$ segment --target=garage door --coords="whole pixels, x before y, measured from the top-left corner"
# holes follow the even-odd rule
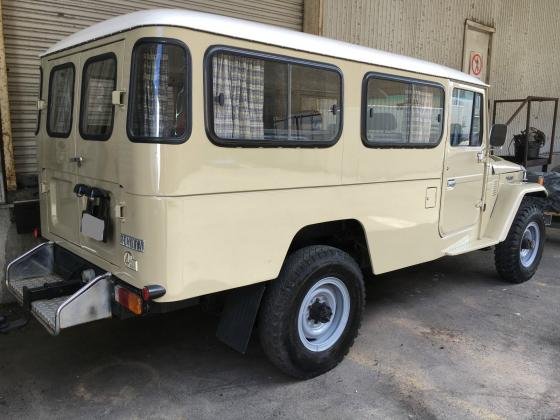
[[[35,174],[37,170],[37,148],[34,137],[35,125],[35,104],[39,87],[39,62],[38,55],[59,40],[81,29],[114,16],[138,10],[156,8],[181,8],[214,13],[266,23],[302,31],[303,7],[303,0],[190,0],[159,1],[135,0],[3,0],[3,11],[8,77],[16,170],[18,175]]]

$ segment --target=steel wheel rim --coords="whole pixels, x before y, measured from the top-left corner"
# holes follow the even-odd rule
[[[523,267],[529,268],[534,262],[537,256],[540,243],[540,230],[538,224],[535,222],[531,222],[526,227],[521,240],[520,249],[520,261]]]
[[[348,323],[350,311],[350,296],[346,285],[339,279],[335,277],[327,277],[315,283],[306,294],[301,303],[298,315],[298,333],[301,343],[309,350],[315,352],[320,352],[328,349],[334,345],[341,337]]]

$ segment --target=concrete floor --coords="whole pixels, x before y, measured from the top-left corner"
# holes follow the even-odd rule
[[[560,418],[560,231],[550,231],[542,265],[534,279],[522,285],[503,284],[496,276],[491,252],[478,252],[463,256],[444,259],[379,277],[368,286],[368,300],[361,334],[346,360],[335,370],[308,382],[298,382],[284,376],[268,363],[254,338],[246,356],[235,353],[213,338],[217,319],[194,308],[150,319],[99,322],[69,330],[58,337],[51,337],[34,321],[25,329],[0,337],[0,417],[5,418],[178,418],[359,418],[372,417],[395,418]]]

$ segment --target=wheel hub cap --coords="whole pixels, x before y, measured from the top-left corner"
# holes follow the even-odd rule
[[[527,226],[523,234],[521,241],[519,254],[520,258],[521,265],[527,268],[531,266],[534,262],[537,256],[541,238],[540,228],[536,222],[530,222]]]
[[[301,342],[308,350],[315,352],[324,351],[336,344],[344,332],[350,316],[350,295],[344,282],[335,277],[326,277],[316,282],[309,290],[303,298],[300,304],[297,321],[298,334]]]
[[[322,302],[317,298],[314,303],[309,306],[309,318],[316,323],[326,323],[330,321],[333,312],[330,306],[326,303]]]

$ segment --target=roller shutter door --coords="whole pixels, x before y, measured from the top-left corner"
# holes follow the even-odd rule
[[[81,29],[114,16],[138,10],[157,8],[182,8],[219,14],[261,22],[302,31],[303,9],[303,0],[191,0],[161,1],[103,0],[5,0],[2,2],[8,71],[8,78],[16,169],[17,175],[33,174],[37,173],[37,148],[34,137],[35,121],[35,103],[39,86],[39,62],[38,55],[59,40]]]

